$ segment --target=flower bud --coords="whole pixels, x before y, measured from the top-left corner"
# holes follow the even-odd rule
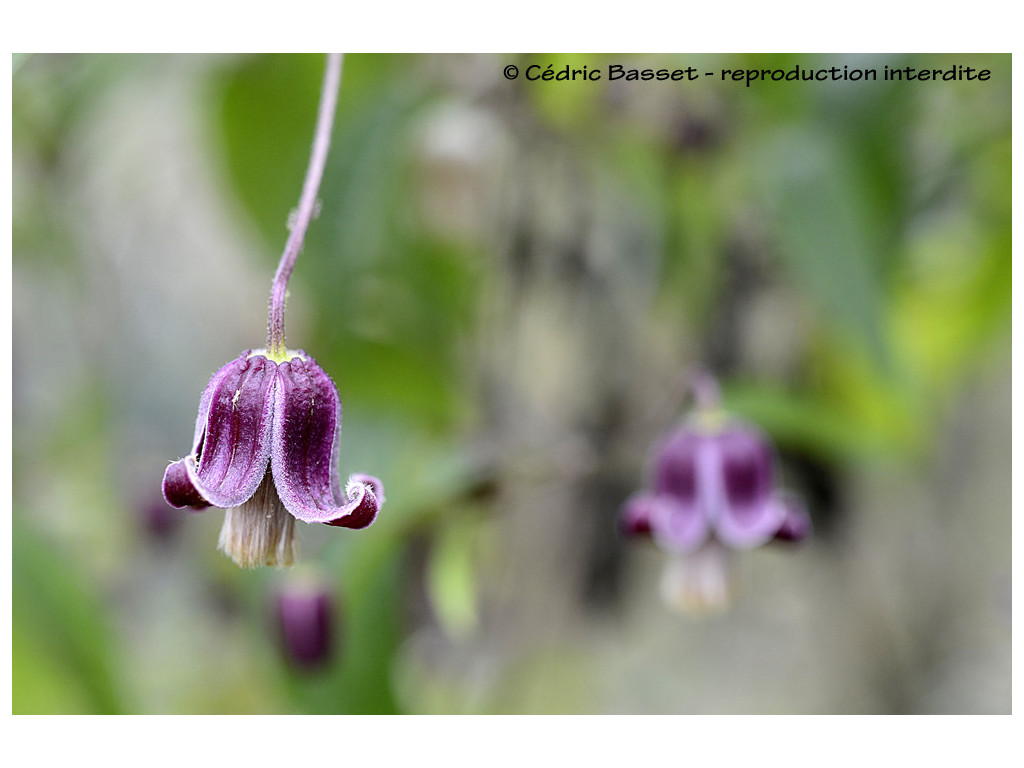
[[[328,591],[316,579],[290,579],[279,591],[276,597],[276,610],[283,652],[287,660],[297,668],[311,669],[327,664],[333,656],[335,636],[333,601]]]

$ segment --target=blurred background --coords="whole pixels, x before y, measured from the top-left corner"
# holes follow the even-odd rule
[[[348,55],[322,203],[290,285],[288,347],[307,350],[337,382],[345,408],[339,471],[380,475],[389,501],[366,531],[300,526],[301,567],[243,572],[215,549],[223,513],[172,511],[159,494],[164,467],[190,450],[199,396],[215,369],[265,340],[267,296],[308,160],[324,58],[313,55],[15,55],[13,87],[13,708],[15,713],[1002,713],[1010,712],[1011,88],[1009,56]],[[664,555],[650,543],[622,540],[615,527],[622,501],[646,484],[652,446],[684,414],[686,373],[700,365],[718,376],[727,408],[759,424],[778,444],[782,481],[805,497],[816,531],[800,548],[761,548],[739,560],[740,590],[729,613],[698,618],[673,612],[658,595]],[[989,82],[608,82],[505,80],[505,65],[601,69],[617,62],[628,68],[989,67]],[[282,636],[281,605],[316,593],[318,608],[303,651]]]

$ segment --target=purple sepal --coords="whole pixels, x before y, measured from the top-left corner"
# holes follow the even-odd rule
[[[708,442],[707,436],[685,428],[673,432],[662,444],[657,455],[652,486],[656,494],[669,494],[687,503],[697,503],[700,454],[707,452]]]
[[[707,539],[711,530],[708,519],[699,505],[685,502],[678,498],[667,495],[653,497],[651,509],[651,528],[656,541],[667,550],[680,553],[692,552],[701,547]]]
[[[383,487],[377,478],[366,481],[367,476],[352,475],[342,495],[336,461],[340,442],[341,406],[336,387],[324,371],[311,359],[294,358],[278,365],[278,388],[273,419],[273,436],[270,462],[276,487],[286,509],[298,519],[308,523],[321,523],[350,528],[363,528],[372,523],[383,501]]]
[[[777,502],[783,510],[784,516],[780,526],[773,536],[775,540],[791,542],[800,542],[809,536],[813,526],[803,501],[796,494],[785,492],[778,494]]]
[[[638,537],[649,536],[651,532],[651,511],[653,504],[654,496],[646,493],[638,493],[630,497],[624,504],[618,520],[618,527],[622,534],[632,537]]]
[[[774,456],[770,443],[753,427],[744,425],[727,428],[715,439],[720,452],[719,469],[724,493],[720,513],[715,521],[716,534],[723,543],[735,549],[750,549],[764,544],[773,537],[784,519],[785,511],[773,495]]]
[[[785,510],[776,498],[771,497],[759,505],[741,508],[725,507],[715,524],[715,532],[721,542],[734,549],[752,549],[764,544],[776,536],[785,519]]]
[[[714,438],[719,451],[721,476],[724,487],[726,506],[741,516],[744,510],[760,507],[770,498],[773,485],[774,454],[768,441],[756,430],[749,426],[730,427]]]
[[[201,398],[192,454],[168,468],[164,479],[165,498],[174,506],[197,506],[192,502],[197,495],[208,505],[223,508],[239,506],[252,496],[265,475],[270,455],[270,442],[276,366],[263,356],[252,356],[247,352],[214,374]]]
[[[162,487],[164,497],[168,504],[177,508],[187,507],[196,511],[204,510],[210,506],[199,494],[189,479],[185,466],[185,459],[171,464],[165,472]]]

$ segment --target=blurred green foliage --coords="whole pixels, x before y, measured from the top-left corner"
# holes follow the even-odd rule
[[[13,654],[17,661],[13,668],[14,712],[33,714],[115,714],[123,710],[115,679],[115,645],[101,600],[75,570],[74,562],[62,557],[54,558],[43,539],[15,519],[15,534],[18,544],[13,553]]]
[[[480,623],[482,553],[492,532],[479,491],[482,463],[468,439],[494,427],[481,391],[480,330],[508,291],[512,247],[493,236],[509,234],[509,194],[480,231],[452,233],[430,221],[424,203],[438,183],[424,167],[423,124],[438,106],[470,104],[499,123],[517,150],[485,184],[504,190],[526,184],[523,159],[540,145],[579,171],[582,208],[605,195],[623,226],[655,251],[653,264],[624,251],[609,272],[621,279],[645,279],[651,303],[634,308],[651,339],[673,339],[679,370],[696,362],[682,350],[700,350],[729,286],[726,253],[737,240],[756,239],[769,283],[781,286],[802,317],[795,364],[779,378],[740,364],[723,381],[729,406],[759,423],[781,443],[838,464],[872,456],[919,457],[931,447],[937,418],[976,369],[1008,345],[1010,308],[1010,58],[994,55],[969,57],[995,74],[989,83],[887,83],[722,85],[506,82],[499,75],[505,61],[603,68],[624,56],[536,55],[484,59],[420,55],[346,56],[339,113],[321,195],[322,215],[311,227],[291,288],[305,300],[306,334],[288,341],[312,353],[337,382],[347,407],[342,461],[377,467],[389,490],[386,514],[364,535],[317,540],[312,555],[333,578],[344,615],[341,654],[321,675],[299,674],[279,659],[263,621],[275,577],[235,572],[209,555],[176,553],[205,603],[175,615],[176,620],[243,628],[252,644],[238,646],[229,630],[210,630],[239,661],[238,688],[193,702],[193,710],[398,713],[395,674],[419,680],[402,657],[419,588],[444,633],[468,637]],[[14,712],[116,712],[133,710],[132,671],[120,648],[133,618],[118,596],[132,576],[117,573],[120,559],[145,572],[153,560],[124,535],[67,546],[82,531],[125,526],[135,503],[107,451],[129,426],[117,423],[112,372],[98,363],[86,367],[79,391],[109,387],[109,403],[20,411],[35,381],[16,374],[48,331],[15,315]],[[16,60],[14,83],[14,268],[16,284],[58,273],[89,275],[91,262],[74,235],[82,223],[60,189],[100,171],[81,167],[79,130],[128,78],[157,79],[167,57],[38,56]],[[210,163],[229,198],[264,242],[258,254],[268,287],[306,169],[322,69],[319,55],[223,56],[197,62]],[[832,65],[837,56],[637,56],[637,66],[778,67]],[[946,68],[964,56],[868,57],[843,60],[860,67],[895,62]],[[90,498],[70,530],[49,527],[45,505]],[[39,463],[60,470],[54,493],[38,495]],[[121,342],[117,329],[104,328],[101,344],[112,361]],[[424,568],[415,569],[417,547],[429,549]],[[92,450],[88,473],[70,471]],[[513,679],[509,695],[530,684]],[[586,674],[562,665],[573,680]],[[172,699],[170,711],[190,708]]]

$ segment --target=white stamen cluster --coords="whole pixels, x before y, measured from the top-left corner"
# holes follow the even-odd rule
[[[296,560],[296,543],[294,539],[294,517],[288,513],[279,497],[269,468],[262,482],[252,497],[241,506],[226,509],[224,522],[220,534],[218,548],[233,559],[239,567],[252,568],[263,566],[291,566]]]

